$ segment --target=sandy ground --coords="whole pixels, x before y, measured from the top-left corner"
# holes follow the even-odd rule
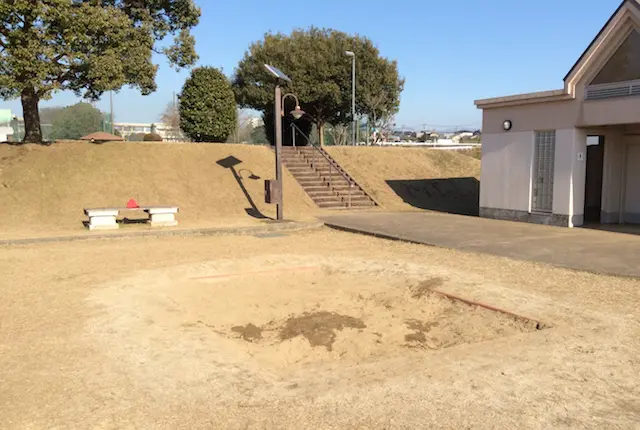
[[[527,263],[322,230],[280,237],[154,238],[6,247],[0,249],[0,428],[222,428],[227,429],[456,428],[636,428],[640,418],[640,316],[640,281],[592,275]],[[551,327],[541,330],[495,313],[446,301],[430,290],[437,289],[507,309],[542,321]]]

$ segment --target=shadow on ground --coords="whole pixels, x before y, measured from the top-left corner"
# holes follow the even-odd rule
[[[608,224],[588,223],[580,227],[582,228],[596,230],[612,232],[628,234],[636,235],[640,235],[640,224]]]
[[[261,213],[244,185],[243,180],[245,179],[241,174],[243,170],[247,170],[250,174],[247,179],[255,180],[259,180],[260,176],[254,175],[249,169],[237,169],[238,165],[242,163],[242,161],[233,156],[230,156],[215,162],[219,165],[231,171],[239,187],[243,193],[249,204],[250,208],[245,208],[245,212],[251,217],[259,219],[269,219],[268,217]]]
[[[386,182],[395,193],[406,203],[417,208],[441,212],[474,216],[479,216],[479,181],[474,177],[461,177],[459,178],[427,179],[411,180],[387,180]]]

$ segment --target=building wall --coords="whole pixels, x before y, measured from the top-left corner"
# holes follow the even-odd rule
[[[486,133],[506,133],[503,129],[503,122],[509,119],[512,123],[512,129],[507,133],[522,132],[536,130],[555,130],[572,128],[577,123],[579,116],[579,107],[580,103],[574,100],[541,103],[486,109],[483,112],[483,137],[486,136]],[[487,140],[483,138],[483,143]]]
[[[621,203],[621,191],[625,161],[625,148],[626,142],[624,137],[618,130],[596,133],[604,136],[604,143],[605,147],[602,196],[601,219],[601,223],[618,223]]]
[[[637,224],[640,223],[640,137],[635,136],[627,140],[626,157],[626,180],[624,186],[625,191],[624,222]]]
[[[530,203],[532,158],[533,154],[534,134],[531,130],[524,132],[483,134],[480,206],[487,208],[496,208],[529,212]]]
[[[567,215],[567,225],[571,227],[583,224],[584,212],[584,203],[586,164],[586,151],[587,135],[584,130],[573,128],[569,129],[556,130],[556,142],[554,172],[554,183],[553,214]]]
[[[531,210],[532,177],[535,131],[529,131],[493,133],[485,135],[482,151],[482,163],[480,201],[480,216],[502,219],[508,219],[573,227],[583,224],[585,175],[586,132],[581,129],[571,128],[556,130],[556,137],[554,167],[554,190],[552,214],[534,214]]]

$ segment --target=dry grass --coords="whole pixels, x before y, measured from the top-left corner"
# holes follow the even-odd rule
[[[150,238],[6,247],[0,251],[0,382],[0,429],[83,428],[89,429],[333,429],[502,428],[532,429],[573,428],[636,428],[640,418],[640,336],[640,281],[564,270],[527,262],[391,241],[325,230],[280,237]],[[415,298],[416,293],[435,286],[439,290],[541,320],[552,327],[532,333],[521,332],[517,326],[483,324],[483,312],[473,312],[463,330],[475,336],[450,348],[433,349],[447,323],[461,316],[447,305],[433,309],[429,293]],[[281,331],[258,331],[309,313],[326,321],[333,313],[363,320],[366,330],[355,320],[329,321],[336,328],[325,337],[311,325],[301,327],[319,340],[335,338],[331,352],[324,345],[313,347],[304,334],[282,342]],[[490,327],[497,336],[484,336]]]
[[[479,178],[480,170],[480,161],[474,157],[455,151],[436,150],[425,148],[349,147],[327,147],[330,153],[360,184],[380,204],[387,210],[405,210],[414,208],[403,201],[389,186],[386,181],[391,180],[405,180],[470,177]]]
[[[259,211],[267,217],[275,217],[275,206],[265,204],[263,179],[274,178],[274,154],[269,148],[262,146],[231,144],[126,143],[116,142],[97,145],[84,142],[62,142],[49,146],[26,145],[20,146],[0,144],[0,238],[17,238],[50,235],[72,234],[84,231],[82,223],[85,219],[82,208],[123,206],[132,197],[141,204],[176,205],[180,207],[179,221],[184,228],[251,225],[262,221],[246,213],[252,206],[231,172],[217,164],[218,160],[231,156],[243,161],[237,168],[248,193]],[[458,153],[415,148],[334,148],[328,149],[336,158],[386,210],[401,210],[410,208],[384,181],[392,179],[415,179],[478,176],[480,161]],[[285,168],[285,210],[287,219],[310,220],[321,212]],[[260,179],[250,179],[252,173]],[[137,229],[142,226],[128,226]]]
[[[96,144],[73,142],[65,142],[49,146],[26,145],[22,146],[0,145],[0,231],[17,233],[27,231],[82,231],[83,208],[124,206],[129,198],[134,198],[141,204],[178,205],[181,211],[179,219],[183,226],[238,225],[256,223],[256,219],[248,215],[245,209],[252,207],[231,172],[215,162],[231,155],[243,161],[236,169],[244,177],[243,183],[260,212],[269,217],[275,216],[275,207],[264,203],[264,179],[274,177],[274,155],[267,147],[229,144],[114,143]],[[318,208],[289,174],[285,173],[285,192],[287,216],[296,219],[310,219]],[[259,176],[259,180],[248,178],[252,173]]]

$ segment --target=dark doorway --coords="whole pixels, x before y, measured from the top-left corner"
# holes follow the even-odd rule
[[[602,186],[603,180],[604,150],[604,136],[587,136],[586,168],[585,195],[584,218],[585,223],[597,223],[601,222]]]

